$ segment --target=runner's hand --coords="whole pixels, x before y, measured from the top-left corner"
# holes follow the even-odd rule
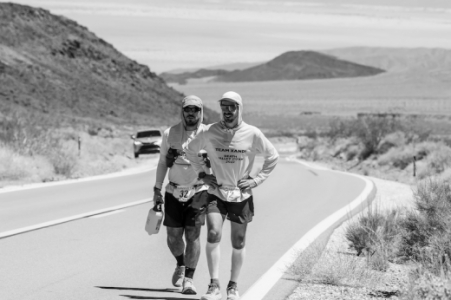
[[[256,182],[252,179],[243,179],[238,181],[238,187],[242,190],[254,188],[257,186]]]
[[[207,174],[208,175],[204,175],[206,176],[202,178],[203,182],[208,185],[214,189],[215,189],[221,186],[221,185],[218,184],[215,176]]]
[[[154,193],[153,197],[154,205],[153,209],[156,211],[158,206],[164,204],[163,196],[162,195],[160,190],[158,189],[154,189]]]

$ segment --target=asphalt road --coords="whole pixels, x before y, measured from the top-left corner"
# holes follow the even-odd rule
[[[167,248],[165,227],[156,235],[148,236],[144,229],[147,212],[151,207],[151,202],[110,213],[87,218],[0,239],[0,299],[36,299],[198,299],[206,291],[209,279],[204,247],[206,239],[206,230],[202,231],[202,252],[194,280],[200,294],[194,296],[185,296],[180,294],[178,289],[172,287],[170,280],[176,262]],[[362,192],[366,183],[357,177],[335,172],[311,169],[297,163],[282,158],[274,172],[264,184],[254,190],[255,218],[248,228],[247,247],[247,257],[240,277],[239,288],[242,294],[309,230],[335,211],[347,205]],[[92,181],[0,194],[0,232],[87,212],[145,199],[151,197],[155,174],[154,170],[144,173]],[[231,250],[230,239],[230,225],[226,222],[221,247],[221,285],[225,287],[229,278]]]

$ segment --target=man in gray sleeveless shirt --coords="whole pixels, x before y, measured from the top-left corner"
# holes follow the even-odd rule
[[[193,277],[200,255],[200,243],[199,238],[201,226],[205,223],[205,215],[200,213],[199,209],[206,200],[208,187],[198,177],[185,155],[185,147],[196,135],[205,129],[206,125],[202,124],[203,118],[203,103],[199,97],[192,95],[185,97],[182,101],[181,122],[164,131],[157,170],[156,181],[154,189],[154,206],[164,202],[165,215],[163,224],[167,229],[167,243],[171,252],[176,259],[177,265],[172,278],[172,284],[177,287],[182,286],[182,294],[197,294],[193,282]],[[161,189],[169,168],[168,183],[165,188],[164,201]],[[183,236],[185,236],[186,246],[184,242]],[[205,167],[206,173],[210,170]]]

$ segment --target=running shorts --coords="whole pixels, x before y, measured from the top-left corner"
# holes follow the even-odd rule
[[[206,202],[208,195],[207,190],[196,193],[189,201],[185,202],[181,202],[177,199],[170,193],[165,192],[165,198],[164,209],[165,217],[163,223],[166,227],[182,228],[188,226],[197,226],[205,224],[205,213],[198,209],[192,207],[192,202]]]
[[[239,224],[250,223],[252,220],[254,215],[254,211],[253,196],[241,202],[229,202],[222,200],[215,195],[211,194],[208,194],[208,199],[207,214],[212,213],[219,213],[226,218],[232,222],[239,223]]]

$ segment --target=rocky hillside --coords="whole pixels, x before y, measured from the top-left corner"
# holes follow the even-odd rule
[[[283,54],[266,63],[241,70],[227,71],[216,70],[210,72],[208,76],[214,76],[210,81],[223,82],[276,81],[279,80],[295,80],[318,79],[370,76],[382,73],[383,69],[363,65],[339,59],[335,57],[317,52],[311,51],[290,51]],[[169,82],[186,83],[187,79],[197,78],[204,73],[199,71],[195,72],[187,72],[180,74],[164,74],[164,78]]]
[[[121,124],[153,125],[158,126],[175,122],[179,119],[179,102],[183,95],[170,87],[146,66],[140,64],[126,57],[105,41],[95,35],[86,28],[69,19],[51,14],[47,10],[9,3],[0,3],[0,108],[2,112],[24,109],[45,114],[52,117],[58,116],[75,118],[79,121],[86,120],[99,120]],[[206,122],[217,120],[217,114],[206,108]]]

